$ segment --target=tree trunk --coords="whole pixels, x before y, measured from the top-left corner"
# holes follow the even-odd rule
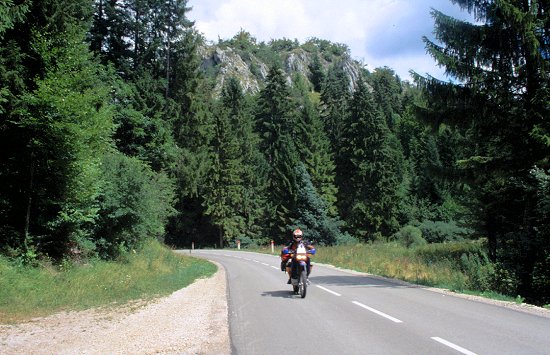
[[[219,231],[219,235],[220,249],[223,249],[224,247],[224,237],[223,228],[220,226],[218,227]]]
[[[28,249],[29,232],[30,224],[30,218],[32,202],[33,189],[34,179],[34,154],[35,153],[31,152],[30,171],[30,179],[29,184],[28,199],[25,219],[24,232],[24,238],[23,243],[25,251],[29,250]]]

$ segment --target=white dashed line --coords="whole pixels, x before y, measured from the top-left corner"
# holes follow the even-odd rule
[[[316,287],[317,287],[336,296],[340,296],[342,295],[338,293],[326,288],[322,286],[316,285]]]
[[[402,323],[402,321],[398,319],[388,315],[382,312],[370,307],[355,301],[351,302],[361,307],[379,315],[388,319],[396,323]]]
[[[457,345],[450,342],[444,339],[437,337],[432,337],[430,338],[451,348],[464,354],[471,355],[476,355],[476,353],[474,353]]]

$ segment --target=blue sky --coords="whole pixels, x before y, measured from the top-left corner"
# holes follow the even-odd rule
[[[231,38],[242,29],[249,32],[259,41],[267,42],[272,39],[288,38],[303,43],[310,38],[314,37],[348,45],[353,58],[363,62],[369,70],[382,66],[387,66],[393,69],[402,79],[409,80],[409,70],[413,70],[423,75],[427,73],[438,78],[447,79],[430,56],[426,54],[422,36],[433,37],[433,21],[429,10],[433,8],[451,16],[472,21],[472,16],[447,0],[189,0],[187,5],[193,8],[188,14],[188,18],[195,21],[195,28],[216,44],[218,38],[227,39]]]

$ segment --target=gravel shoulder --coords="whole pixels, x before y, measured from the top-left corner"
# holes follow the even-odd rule
[[[99,308],[75,312],[62,312],[46,317],[36,318],[26,322],[13,325],[0,325],[0,354],[176,354],[231,354],[228,321],[228,313],[225,272],[222,266],[216,263],[218,270],[213,276],[207,279],[200,279],[188,286],[173,293],[169,296],[149,302],[134,302],[121,307]]]

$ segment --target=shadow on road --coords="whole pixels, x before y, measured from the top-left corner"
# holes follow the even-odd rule
[[[403,282],[397,281],[390,281],[379,279],[375,277],[367,276],[313,276],[312,274],[309,278],[311,282],[321,285],[349,286],[362,287],[370,287],[393,288],[417,288],[422,286],[408,284]]]
[[[274,297],[285,298],[289,298],[293,297],[293,292],[290,290],[278,290],[276,291],[266,291],[261,294],[262,296],[267,297]]]

